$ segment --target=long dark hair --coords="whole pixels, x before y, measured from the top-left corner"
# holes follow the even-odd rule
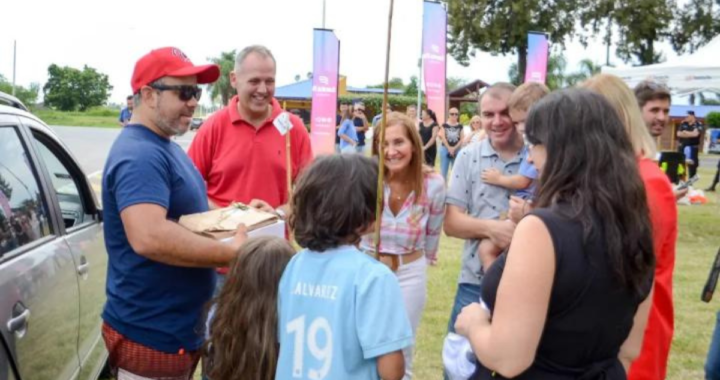
[[[318,157],[302,174],[291,198],[292,211],[288,221],[297,242],[301,247],[321,252],[347,244],[355,244],[361,240],[360,230],[372,224],[375,219],[377,192],[378,169],[376,161],[358,154],[350,155],[334,155]]]
[[[651,227],[645,190],[640,176],[634,151],[622,122],[612,106],[600,95],[585,89],[567,89],[547,96],[532,107],[526,122],[526,135],[530,144],[546,146],[547,158],[541,174],[535,202],[536,207],[551,207],[559,202],[566,202],[570,204],[574,214],[569,216],[581,220],[586,238],[594,229],[592,219],[595,214],[601,221],[611,262],[619,282],[639,296],[647,295],[649,280],[654,268],[654,259]]]
[[[435,124],[438,124],[436,114],[433,110],[429,109],[426,109],[425,111]]]
[[[231,265],[227,280],[218,296],[214,301],[215,312],[210,327],[210,338],[202,348],[209,361],[205,369],[212,380],[231,380],[244,378],[263,380],[274,380],[279,350],[277,339],[277,324],[278,317],[277,306],[278,288],[281,276],[294,251],[287,241],[276,237],[259,237],[250,239],[241,247],[237,257]]]

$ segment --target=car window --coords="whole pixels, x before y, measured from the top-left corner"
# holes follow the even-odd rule
[[[40,157],[45,164],[46,168],[51,179],[53,189],[55,190],[66,229],[70,229],[93,219],[87,215],[88,213],[83,201],[83,195],[79,190],[80,180],[74,177],[71,170],[70,171],[59,154],[53,153],[62,148],[46,139],[40,138],[34,133],[37,148]]]
[[[47,204],[41,194],[37,179],[31,167],[26,148],[22,143],[17,128],[10,126],[0,126],[0,256],[53,233],[49,221]]]

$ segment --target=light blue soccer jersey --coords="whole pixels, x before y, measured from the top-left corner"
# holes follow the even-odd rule
[[[280,283],[278,304],[280,352],[276,375],[277,380],[305,379],[312,380],[333,380],[378,379],[376,357],[400,350],[413,344],[412,332],[396,276],[383,264],[363,253],[353,246],[344,246],[321,253],[314,252],[306,249],[295,255],[285,270]]]

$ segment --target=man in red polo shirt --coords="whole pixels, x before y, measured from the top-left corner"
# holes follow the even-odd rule
[[[276,62],[271,52],[263,46],[248,46],[237,55],[234,69],[230,74],[230,80],[237,93],[226,107],[216,113],[205,122],[195,137],[188,153],[207,184],[210,207],[224,207],[234,201],[262,206],[266,209],[275,209],[283,217],[287,211],[284,206],[288,201],[286,169],[286,140],[274,125],[275,119],[284,112],[274,97],[276,68]],[[288,114],[293,127],[290,131],[291,147],[292,177],[294,182],[299,172],[311,161],[312,156],[309,135],[302,121],[296,115]]]

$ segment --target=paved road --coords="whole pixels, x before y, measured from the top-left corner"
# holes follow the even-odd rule
[[[100,200],[102,177],[102,173],[107,157],[109,150],[122,129],[111,128],[75,127],[61,126],[50,126],[68,147],[77,160],[88,177],[90,184],[96,193],[98,201]],[[189,132],[185,135],[174,139],[183,149],[187,150],[195,135],[195,132]]]
[[[111,128],[74,127],[60,126],[51,126],[61,139],[69,148],[88,176],[99,175],[103,168],[109,151],[113,143],[121,131],[121,129]],[[176,138],[175,141],[186,150],[187,150],[195,135],[195,132],[188,132],[186,135]]]

